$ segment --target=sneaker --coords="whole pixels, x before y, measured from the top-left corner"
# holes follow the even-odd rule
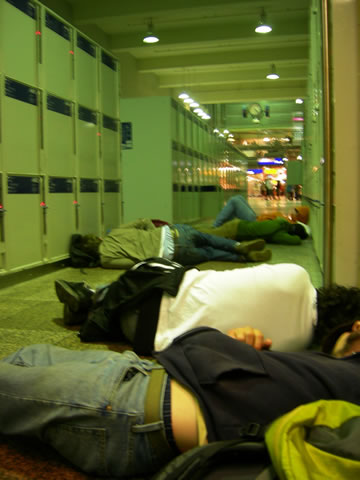
[[[266,244],[265,240],[261,239],[254,239],[256,240],[239,242],[235,247],[236,251],[240,254],[247,254],[252,251],[259,251],[264,249]]]
[[[60,302],[68,306],[71,311],[75,313],[82,310],[87,310],[91,307],[92,303],[92,299],[94,292],[85,282],[69,282],[62,280],[55,280],[55,288],[57,296]]]
[[[260,251],[250,251],[247,255],[248,261],[255,262],[265,262],[271,259],[272,257],[272,251],[269,249],[264,249]]]
[[[87,310],[80,311],[76,312],[71,311],[68,305],[64,304],[63,315],[64,324],[69,326],[82,324],[87,320],[88,312]]]

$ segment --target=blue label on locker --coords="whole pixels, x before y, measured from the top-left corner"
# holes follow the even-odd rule
[[[80,178],[80,191],[83,193],[94,193],[98,192],[98,182],[97,180],[89,179],[82,178],[81,180]]]
[[[114,119],[105,115],[103,115],[103,127],[115,131],[119,130],[118,129],[118,124],[117,120]]]
[[[9,3],[20,10],[27,15],[34,19],[36,18],[36,10],[35,5],[31,2],[27,0],[5,0]]]
[[[55,96],[48,94],[47,99],[47,109],[67,116],[71,116],[71,104],[70,102]]]
[[[118,193],[119,191],[119,182],[115,180],[104,180],[104,191],[107,193]]]
[[[49,192],[52,193],[72,193],[73,191],[73,182],[71,178],[49,177]]]
[[[48,12],[46,12],[45,23],[47,27],[53,31],[67,40],[70,40],[70,31],[69,27]]]
[[[97,124],[97,119],[96,112],[85,107],[79,106],[78,114],[78,118],[89,123]]]
[[[6,78],[5,83],[5,92],[6,96],[28,103],[34,105],[38,105],[37,89],[28,86],[8,78]]]
[[[116,71],[116,63],[114,59],[103,51],[102,52],[102,63],[104,64],[113,70]]]
[[[8,176],[8,194],[40,194],[40,177],[20,176],[10,175],[12,176]]]
[[[121,123],[122,133],[122,148],[125,149],[132,149],[133,147],[132,127],[132,123],[130,122],[123,122]]]
[[[96,47],[89,41],[78,33],[77,36],[77,45],[80,49],[84,51],[93,57],[96,57]]]

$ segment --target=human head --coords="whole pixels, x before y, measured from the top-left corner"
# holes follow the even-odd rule
[[[355,287],[347,287],[334,284],[328,287],[322,287],[317,290],[317,323],[314,334],[314,344],[322,346],[323,351],[327,353],[331,353],[333,345],[336,343],[336,339],[344,333],[350,331],[354,322],[360,318],[360,289]]]
[[[346,324],[341,325],[333,329],[325,339],[322,345],[322,351],[325,353],[331,354],[337,357],[343,357],[350,354],[354,352],[360,352],[360,320],[356,320],[355,322],[350,322]]]
[[[102,241],[101,238],[100,238],[93,234],[85,234],[87,235],[83,235],[79,243],[79,248],[84,252],[88,254],[93,257],[97,257],[99,253],[99,246]]]
[[[288,231],[289,234],[291,235],[295,235],[299,236],[302,240],[305,240],[308,236],[308,234],[304,226],[299,223],[294,223],[296,224],[290,224]]]

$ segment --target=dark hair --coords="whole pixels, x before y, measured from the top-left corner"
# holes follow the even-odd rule
[[[295,235],[299,236],[302,240],[305,240],[308,236],[308,232],[307,234],[306,230],[303,225],[302,225],[298,223],[294,224],[290,224],[290,226],[288,232],[291,235]]]
[[[332,348],[335,343],[338,336],[345,332],[350,330],[353,323],[360,318],[360,289],[355,287],[347,287],[334,284],[328,287],[322,287],[317,290],[317,324],[314,333],[314,344],[320,346],[324,345],[331,352]]]
[[[93,234],[87,234],[82,236],[79,246],[82,250],[84,252],[96,258],[99,254],[99,246],[102,240],[100,238]]]

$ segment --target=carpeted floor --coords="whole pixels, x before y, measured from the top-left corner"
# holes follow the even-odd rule
[[[82,270],[65,267],[59,270],[4,288],[0,288],[0,357],[4,357],[22,346],[37,343],[48,343],[72,349],[86,349],[90,348],[122,351],[129,347],[121,344],[83,344],[77,336],[78,329],[74,327],[65,327],[62,321],[62,306],[55,297],[54,280],[58,278],[76,281],[85,280],[93,287],[110,282],[118,277],[121,272],[116,270],[106,270],[99,268]],[[0,480],[81,480],[93,478],[78,471],[58,457],[56,453],[32,439],[6,438],[0,436]],[[313,249],[311,240],[305,240],[301,246],[291,247],[276,245],[272,246],[273,257],[270,263],[292,262],[302,265],[310,274],[315,287],[321,285],[321,273]],[[255,265],[217,262],[207,262],[198,268],[222,270]]]

